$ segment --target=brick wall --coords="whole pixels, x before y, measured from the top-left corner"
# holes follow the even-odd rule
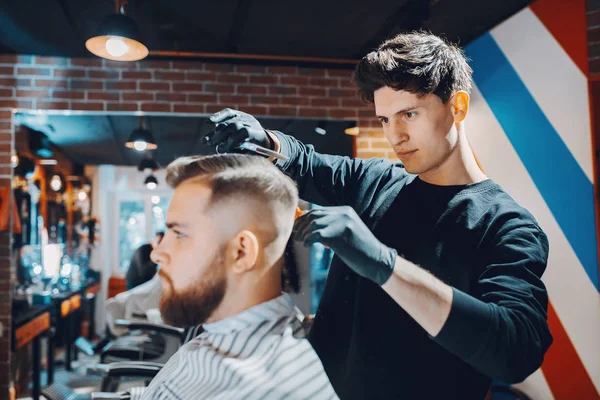
[[[357,120],[362,134],[356,138],[356,153],[357,157],[390,156],[394,155],[379,131],[380,124],[374,119],[372,106],[363,104],[356,99],[350,81],[351,70],[277,66],[222,64],[188,61],[142,61],[134,63],[121,63],[93,58],[79,59],[0,55],[0,185],[9,185],[13,169],[9,168],[13,139],[12,110],[72,110],[142,112],[212,113],[226,107],[238,108],[257,116],[300,117],[351,120]],[[0,320],[4,328],[0,343],[0,398],[2,398],[8,381],[8,361],[10,314],[8,299],[8,284],[10,273],[9,250],[9,235],[0,235]]]
[[[600,0],[587,0],[587,16],[588,38],[589,59],[590,75],[593,76],[600,77]]]

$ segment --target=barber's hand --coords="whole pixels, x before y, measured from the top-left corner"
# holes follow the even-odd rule
[[[382,286],[390,277],[394,268],[397,254],[396,250],[385,245],[379,241],[359,217],[353,208],[347,206],[315,208],[298,218],[295,225],[296,235],[296,240],[301,241],[307,246],[318,242],[330,248],[353,270],[358,274],[373,281]]]
[[[249,141],[267,148],[272,148],[271,142],[267,134],[261,125],[252,115],[236,110],[226,108],[210,116],[209,120],[216,125],[215,129],[207,135],[203,137],[203,143],[216,146],[220,153],[231,151],[245,141]]]

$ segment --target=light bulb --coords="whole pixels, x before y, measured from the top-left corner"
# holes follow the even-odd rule
[[[128,52],[128,47],[122,39],[117,37],[110,37],[106,42],[106,49],[109,54],[114,57],[119,57],[123,55]]]
[[[147,184],[147,188],[151,190],[154,190],[157,186],[157,184],[153,182],[148,182]]]
[[[151,197],[151,202],[154,204],[159,204],[160,202],[160,197],[155,195]]]
[[[136,219],[132,217],[129,219],[129,224],[134,225],[136,224]]]
[[[146,150],[147,148],[147,143],[144,141],[136,141],[135,140],[134,145],[135,150],[140,151],[140,152]]]
[[[87,197],[87,193],[82,189],[78,192],[78,199],[81,201],[85,201]]]
[[[54,175],[51,180],[50,183],[51,188],[55,191],[59,191],[62,187],[62,183],[60,178],[58,175]]]
[[[11,156],[11,165],[14,169],[15,168],[18,166],[19,162],[19,158],[16,152],[12,152],[14,153]]]

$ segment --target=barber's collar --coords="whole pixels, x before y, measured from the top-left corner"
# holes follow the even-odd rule
[[[294,304],[291,298],[287,293],[283,294],[269,301],[257,305],[247,309],[235,315],[213,323],[203,324],[204,331],[211,333],[230,333],[236,331],[242,330],[251,326],[255,326],[265,321],[274,321],[284,316],[295,316],[295,311]]]

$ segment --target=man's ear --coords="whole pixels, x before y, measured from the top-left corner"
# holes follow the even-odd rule
[[[451,99],[452,105],[452,111],[455,123],[462,122],[466,118],[469,109],[470,97],[468,93],[464,91],[457,91]]]
[[[233,267],[232,271],[235,273],[242,273],[253,269],[257,261],[259,253],[259,243],[255,234],[247,230],[243,230],[237,234],[231,243],[230,254],[233,259]]]

